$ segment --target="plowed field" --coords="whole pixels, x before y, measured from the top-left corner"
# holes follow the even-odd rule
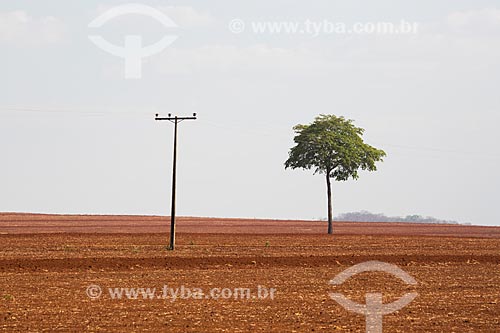
[[[329,292],[341,293],[353,301],[365,304],[365,293],[382,293],[384,303],[391,303],[407,293],[415,292],[419,295],[407,306],[396,312],[383,316],[383,332],[500,332],[500,228],[463,226],[371,223],[336,223],[334,236],[325,235],[326,226],[324,222],[185,218],[178,219],[177,250],[168,252],[168,219],[155,217],[97,216],[67,216],[0,214],[0,331],[94,332],[159,331],[178,332],[333,332],[365,332],[365,316],[347,310],[330,298]],[[375,260],[395,264],[414,278],[418,284],[409,285],[388,273],[363,272],[336,286],[328,284],[335,276],[353,265]]]

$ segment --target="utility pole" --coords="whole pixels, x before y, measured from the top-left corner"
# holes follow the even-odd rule
[[[174,251],[175,247],[175,224],[176,202],[176,175],[177,153],[177,131],[178,123],[184,120],[196,120],[196,113],[193,113],[193,116],[189,117],[182,117],[174,116],[173,118],[169,112],[168,117],[160,117],[156,114],[155,120],[160,121],[167,120],[174,123],[174,136],[173,159],[172,184],[171,210],[170,240],[169,249]]]

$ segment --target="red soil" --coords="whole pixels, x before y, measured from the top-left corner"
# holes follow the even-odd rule
[[[359,332],[365,330],[364,317],[346,310],[328,296],[329,292],[341,293],[357,303],[365,303],[366,292],[381,292],[385,303],[389,303],[410,292],[418,292],[418,297],[401,310],[383,317],[383,332],[498,332],[500,325],[500,228],[445,225],[366,223],[335,223],[335,235],[327,235],[325,222],[190,218],[179,218],[176,251],[166,251],[168,219],[159,217],[93,216],[67,216],[0,214],[0,332],[80,332],[84,331],[99,332],[247,332],[251,331],[272,332]],[[213,288],[250,288],[254,294],[259,285],[276,289],[275,299],[161,299],[157,298],[113,299],[108,288],[154,288],[161,290],[164,285],[174,288],[200,288],[205,292]],[[352,277],[340,286],[331,286],[328,281],[354,264],[376,260],[396,265],[416,279],[417,285],[407,285],[387,273],[367,272]],[[98,285],[102,290],[101,297],[93,299],[86,294],[90,285]]]
[[[168,232],[170,223],[169,217],[146,216],[106,216],[84,215],[55,215],[33,214],[0,213],[0,234],[47,233],[163,233]],[[221,218],[177,217],[176,232],[183,233],[212,233],[223,234],[227,233],[262,234],[324,234],[326,230],[326,222],[295,220],[274,220],[252,219]],[[337,235],[410,235],[465,237],[500,237],[500,227],[438,224],[394,223],[387,223],[371,222],[367,223],[355,222],[334,222],[334,230]]]

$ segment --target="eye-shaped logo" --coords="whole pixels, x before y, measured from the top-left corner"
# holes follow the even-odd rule
[[[346,309],[353,312],[366,316],[366,333],[382,333],[382,328],[383,316],[392,313],[401,309],[410,303],[419,294],[415,292],[406,294],[398,300],[388,304],[382,304],[382,293],[367,293],[365,296],[366,300],[366,304],[359,304],[347,299],[342,293],[329,293],[330,297]],[[363,272],[371,272],[376,271],[389,273],[400,279],[410,285],[416,285],[417,283],[414,278],[395,265],[377,261],[370,261],[355,265],[343,271],[329,282],[333,285],[339,285],[343,283],[348,279],[353,276]]]
[[[103,50],[111,54],[125,59],[125,79],[136,79],[141,78],[142,72],[142,58],[154,55],[162,51],[176,40],[178,36],[165,35],[161,40],[151,45],[144,47],[142,45],[142,37],[137,35],[129,35],[125,36],[125,42],[123,47],[115,45],[110,43],[102,37],[97,35],[89,35],[88,38],[96,45]],[[112,19],[123,15],[134,14],[148,16],[155,19],[167,28],[178,27],[170,18],[160,11],[152,7],[140,4],[124,4],[110,9],[99,16],[89,23],[89,28],[96,28],[100,27]]]

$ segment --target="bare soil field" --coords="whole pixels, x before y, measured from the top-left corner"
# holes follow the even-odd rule
[[[60,215],[0,213],[0,234],[41,233],[163,233],[169,231],[170,217],[146,216],[106,216],[84,215]],[[296,220],[276,220],[224,218],[177,217],[177,231],[183,233],[197,233],[238,234],[242,233],[253,234],[323,234],[326,229],[326,222]],[[395,223],[385,223],[335,222],[334,227],[336,235],[406,235],[469,237],[489,237],[500,238],[500,227],[475,226],[440,224]]]
[[[325,235],[325,222],[187,218],[178,219],[177,250],[168,252],[168,219],[157,217],[97,216],[67,216],[0,214],[0,330],[8,332],[78,332],[82,331],[103,332],[151,331],[160,332],[365,332],[365,316],[348,311],[329,297],[330,292],[341,293],[357,303],[365,303],[365,293],[382,292],[384,303],[391,303],[410,291],[419,295],[403,309],[383,317],[384,332],[500,332],[500,228],[445,225],[366,223],[335,223],[335,235]],[[413,277],[418,283],[410,286],[386,272],[363,272],[336,286],[328,284],[336,275],[356,264],[374,260],[395,264]],[[149,292],[116,294],[121,288],[150,288]],[[242,288],[251,292],[240,297]]]

